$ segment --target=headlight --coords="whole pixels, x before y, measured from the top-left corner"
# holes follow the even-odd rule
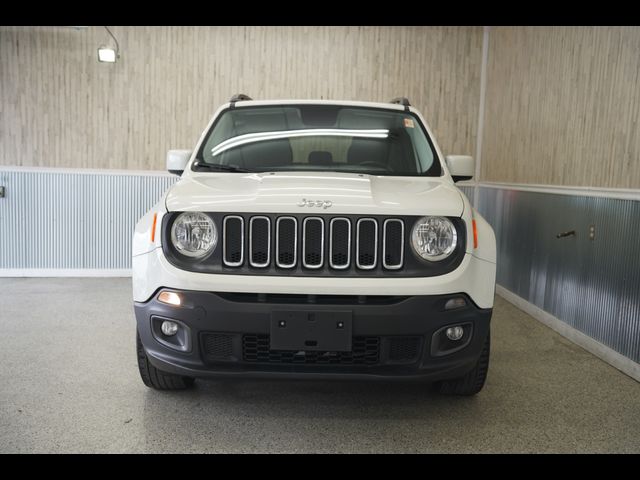
[[[454,250],[457,244],[457,232],[452,222],[448,219],[444,217],[423,217],[416,222],[412,231],[411,240],[414,251],[424,259],[430,261],[438,261],[447,258]]]
[[[217,229],[212,219],[208,216],[202,213],[194,212],[186,212],[180,214],[173,223],[171,230],[171,240],[175,248],[182,254],[191,257],[203,257],[215,249],[217,243],[218,237]]]

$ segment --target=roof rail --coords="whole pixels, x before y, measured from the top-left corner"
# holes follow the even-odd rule
[[[409,111],[409,108],[411,105],[407,97],[397,97],[390,101],[392,102],[389,103],[402,105],[405,107],[405,111]]]
[[[245,94],[240,93],[232,96],[230,100],[231,105],[232,109],[234,107],[236,102],[241,101],[249,101],[253,100],[252,98]]]
[[[397,97],[390,101],[390,103],[395,104],[399,104],[405,106],[411,106],[410,102],[409,102],[408,98],[404,97]]]

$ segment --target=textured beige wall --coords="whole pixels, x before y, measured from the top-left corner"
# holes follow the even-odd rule
[[[491,27],[490,32],[481,180],[504,182],[634,188],[640,188],[640,28],[636,27]]]
[[[164,169],[165,152],[170,148],[191,148],[216,108],[234,93],[243,92],[255,98],[313,98],[385,101],[404,94],[426,115],[443,150],[448,153],[474,153],[479,101],[482,28],[469,27],[112,27],[121,47],[121,59],[115,64],[99,64],[96,59],[96,47],[111,40],[102,26],[80,31],[58,27],[0,27],[0,165],[25,165],[94,168]]]

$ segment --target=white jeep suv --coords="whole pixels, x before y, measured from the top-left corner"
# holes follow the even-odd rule
[[[238,94],[216,112],[193,151],[173,150],[168,153],[167,168],[182,177],[136,225],[133,243],[133,294],[137,324],[137,350],[141,378],[147,386],[158,389],[179,389],[191,386],[195,378],[242,376],[262,377],[424,379],[442,393],[470,395],[481,390],[487,375],[496,266],[495,233],[453,183],[473,177],[474,160],[467,156],[443,156],[422,116],[404,97],[385,103],[292,100],[256,101]]]

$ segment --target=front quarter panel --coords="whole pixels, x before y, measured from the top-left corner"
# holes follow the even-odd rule
[[[468,198],[463,192],[459,190],[461,196],[464,204],[464,209],[462,217],[467,227],[467,237],[468,239],[466,251],[478,258],[495,264],[497,259],[496,250],[496,238],[492,227],[480,214],[472,205]],[[475,220],[478,240],[478,246],[474,248],[473,235],[473,220]]]
[[[165,203],[165,195],[161,200],[156,203],[136,224],[133,237],[132,252],[133,257],[147,253],[160,246],[161,246],[161,233],[160,229],[162,222],[162,218],[166,212]],[[154,240],[152,243],[152,230],[154,226],[154,215],[156,215]]]
[[[476,221],[476,225],[478,241],[478,246],[474,250],[473,255],[480,259],[490,262],[495,264],[497,262],[496,239],[494,231],[490,224],[474,209],[473,212],[473,217]]]

